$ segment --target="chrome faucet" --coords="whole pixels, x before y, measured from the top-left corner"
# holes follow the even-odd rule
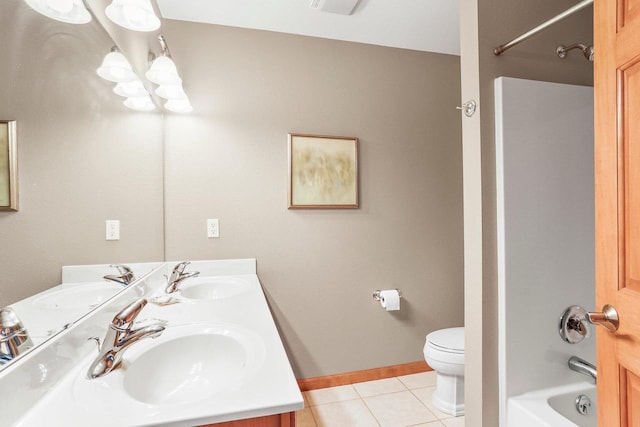
[[[161,322],[137,328],[134,328],[134,321],[147,303],[146,299],[142,298],[135,301],[127,306],[115,315],[107,331],[104,339],[99,349],[99,353],[92,363],[87,373],[88,379],[94,379],[105,375],[118,367],[122,359],[123,353],[128,347],[145,338],[156,338],[164,331],[165,327]]]
[[[177,291],[180,284],[185,279],[193,277],[197,277],[199,274],[197,271],[193,272],[184,273],[185,268],[191,263],[188,260],[183,262],[179,263],[175,266],[169,279],[168,280],[168,284],[164,291],[167,293],[172,293]]]
[[[568,361],[568,365],[570,369],[574,371],[588,376],[592,378],[596,383],[597,379],[597,371],[596,366],[576,356],[572,356]]]
[[[13,309],[9,307],[0,309],[0,366],[4,365],[33,346],[32,342],[25,327]]]
[[[133,272],[128,266],[122,265],[110,265],[110,267],[116,268],[120,274],[120,276],[114,275],[112,274],[103,276],[104,279],[108,281],[112,281],[120,284],[124,286],[128,286],[132,282],[135,280]]]

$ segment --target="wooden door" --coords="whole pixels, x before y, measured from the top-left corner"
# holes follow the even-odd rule
[[[612,304],[620,314],[620,329],[613,334],[597,327],[598,405],[598,425],[604,427],[640,427],[640,0],[595,0],[594,10],[595,60],[595,141],[596,207],[596,308],[600,309],[605,304]]]

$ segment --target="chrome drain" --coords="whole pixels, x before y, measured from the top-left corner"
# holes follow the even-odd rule
[[[575,405],[578,412],[583,415],[587,415],[590,411],[591,407],[591,400],[588,396],[584,395],[580,395],[576,398],[575,403]]]

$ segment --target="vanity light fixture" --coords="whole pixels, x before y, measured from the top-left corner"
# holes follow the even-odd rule
[[[66,23],[77,24],[84,24],[90,22],[92,18],[90,13],[86,8],[82,0],[25,0],[26,3],[33,9],[39,13],[52,19]]]
[[[158,35],[158,39],[162,50],[161,55],[153,59],[150,68],[145,74],[146,78],[153,83],[160,85],[174,85],[181,84],[182,80],[178,74],[176,66],[171,57],[166,41],[162,35]]]
[[[164,106],[167,110],[178,113],[189,113],[193,111],[193,108],[190,103],[187,97],[183,99],[171,99],[166,102]]]
[[[131,30],[143,32],[148,32],[157,30],[161,24],[159,19],[156,15],[151,4],[150,0],[114,0],[105,10],[105,14],[111,21],[124,28]]]
[[[155,109],[155,105],[152,101],[148,93],[146,96],[136,97],[129,97],[124,101],[124,105],[128,108],[138,111],[151,111]]]
[[[173,85],[180,84],[182,81],[178,74],[174,61],[168,56],[158,56],[153,62],[149,70],[145,74],[148,80],[158,85]]]
[[[101,66],[97,70],[97,74],[104,79],[115,83],[126,82],[130,82],[134,81],[138,78],[128,61],[115,45],[104,59]]]
[[[188,113],[194,110],[182,86],[182,80],[177,71],[175,64],[172,59],[165,39],[163,35],[159,35],[158,38],[161,48],[161,55],[156,57],[150,52],[150,58],[151,65],[149,69],[145,74],[147,79],[158,86],[155,91],[158,96],[167,100],[163,107],[170,111],[180,113]]]
[[[167,100],[178,99],[186,99],[187,96],[183,88],[181,83],[170,85],[167,84],[161,85],[154,91],[158,96]]]
[[[124,97],[139,97],[148,96],[148,92],[140,80],[136,78],[136,80],[129,82],[123,82],[117,83],[113,90],[117,95]]]

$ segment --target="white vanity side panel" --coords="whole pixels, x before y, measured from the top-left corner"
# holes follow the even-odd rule
[[[501,418],[504,422],[506,398],[529,391],[584,380],[583,376],[567,369],[569,356],[576,355],[595,364],[595,338],[591,337],[576,345],[567,344],[559,337],[559,317],[568,306],[578,304],[591,311],[595,308],[594,248],[593,89],[589,87],[499,77],[495,82],[496,116],[496,157],[499,281],[499,375]]]

